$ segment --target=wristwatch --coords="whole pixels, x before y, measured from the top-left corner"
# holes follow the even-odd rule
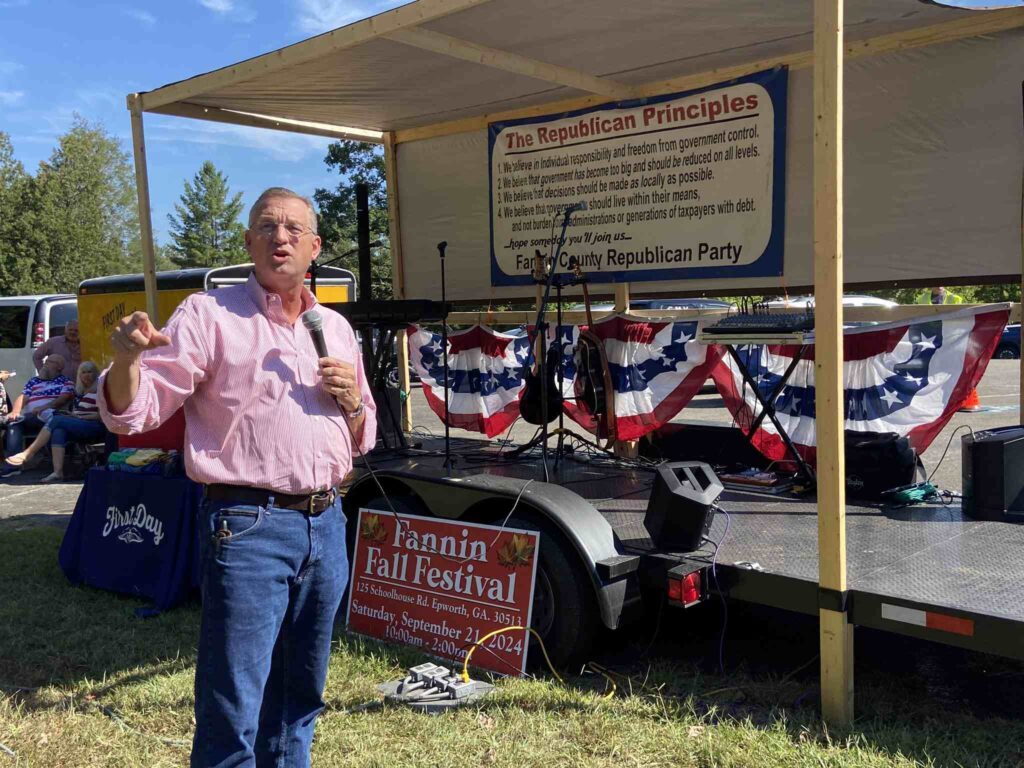
[[[361,398],[359,405],[354,410],[350,411],[344,411],[345,417],[351,420],[357,418],[364,413],[365,405]]]

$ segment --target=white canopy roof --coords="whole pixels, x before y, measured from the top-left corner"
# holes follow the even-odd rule
[[[776,62],[792,63],[795,54],[809,53],[812,46],[812,13],[807,0],[654,0],[642,3],[600,0],[421,0],[264,55],[141,94],[141,110],[327,135],[379,140],[378,131],[397,131],[596,94],[595,101],[669,91],[663,81],[700,73],[715,73],[718,81],[730,76],[730,68],[757,62],[768,68]],[[847,0],[844,36],[849,50],[862,41],[971,17],[981,30],[992,25],[1005,28],[1008,14],[1024,25],[1024,12],[1017,10],[975,13],[909,0]]]

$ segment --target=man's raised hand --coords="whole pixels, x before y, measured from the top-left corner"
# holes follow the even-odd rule
[[[116,357],[134,362],[144,351],[171,344],[170,339],[156,329],[145,312],[137,311],[121,319],[110,337]]]

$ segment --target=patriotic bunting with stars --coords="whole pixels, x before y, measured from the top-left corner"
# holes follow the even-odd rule
[[[448,355],[450,387],[449,404],[450,426],[483,433],[490,438],[500,434],[519,416],[519,401],[523,385],[523,374],[532,360],[527,336],[517,337],[497,332],[484,325],[476,325],[469,329],[448,335],[449,348]],[[417,326],[407,328],[411,364],[421,379],[423,392],[431,409],[444,421],[444,376],[441,335]]]
[[[603,342],[609,365],[614,394],[617,434],[618,440],[635,440],[667,423],[684,408],[699,390],[719,361],[723,350],[697,342],[698,321],[651,320],[618,314],[596,322],[590,329]],[[575,407],[568,407],[567,412],[581,425],[593,431],[592,419]]]
[[[844,333],[844,402],[846,431],[873,433],[893,432],[906,437],[919,453],[924,452],[982,377],[1009,316],[1006,304],[958,311],[922,319],[846,329]],[[815,459],[816,434],[815,426],[814,352],[813,341],[775,401],[778,420],[804,458],[812,463]],[[794,346],[747,345],[737,348],[738,355],[765,398],[774,390],[798,349]],[[715,383],[736,423],[746,432],[760,410],[751,387],[745,385],[735,361],[726,354],[712,372]],[[751,441],[764,455],[773,460],[787,459],[785,446],[772,423],[765,418]]]

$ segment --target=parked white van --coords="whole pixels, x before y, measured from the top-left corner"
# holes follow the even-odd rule
[[[0,370],[13,371],[16,375],[7,380],[4,385],[12,401],[20,394],[25,384],[36,372],[32,358],[33,350],[54,335],[62,335],[67,322],[78,318],[77,298],[73,294],[47,294],[31,296],[0,297]]]

